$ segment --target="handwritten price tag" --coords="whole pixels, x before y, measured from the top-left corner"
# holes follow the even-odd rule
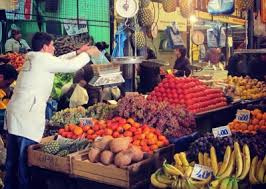
[[[223,126],[221,127],[213,128],[212,131],[215,138],[220,137],[220,138],[228,136],[231,136],[232,134],[230,128],[227,126]]]
[[[208,178],[210,176],[211,176],[213,171],[212,170],[210,167],[205,166],[197,164],[195,164],[194,169],[193,169],[191,177],[194,179],[200,180],[204,180]]]
[[[248,110],[238,110],[236,116],[236,120],[240,122],[248,123],[250,120],[250,111]]]
[[[81,126],[92,125],[93,125],[92,118],[80,118],[79,120],[81,124]]]

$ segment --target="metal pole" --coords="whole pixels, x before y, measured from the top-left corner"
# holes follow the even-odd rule
[[[247,15],[248,21],[248,49],[252,49],[254,46],[254,26],[253,13],[253,9],[249,10],[248,10],[247,14],[249,15]]]
[[[79,27],[79,0],[77,0],[77,19],[78,29]]]
[[[110,15],[110,19],[109,17],[110,21],[110,45],[109,43],[110,47],[110,53],[111,55],[113,50],[114,36],[114,0],[110,0],[109,3],[110,13],[109,11]]]

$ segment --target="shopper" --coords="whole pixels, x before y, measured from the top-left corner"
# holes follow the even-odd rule
[[[185,47],[181,46],[183,47],[176,47],[175,50],[175,54],[177,58],[175,62],[174,68],[175,70],[174,72],[176,76],[180,77],[181,76],[189,76],[191,73],[190,62],[188,58],[186,56],[187,51]]]
[[[248,70],[250,70],[250,74],[251,78],[260,80],[261,81],[266,81],[266,54],[260,54],[259,56],[252,60],[249,64],[250,69]]]
[[[22,40],[22,36],[19,30],[12,30],[11,33],[11,38],[6,41],[5,46],[5,52],[12,52],[21,53],[25,53],[29,51],[31,49],[27,43],[23,38]]]
[[[208,49],[206,56],[205,61],[209,62],[212,66],[214,70],[217,70],[217,66],[222,70],[224,70],[224,64],[223,62],[225,61],[225,57],[220,48],[212,48]]]
[[[0,89],[5,89],[7,88],[17,79],[18,73],[14,67],[10,64],[5,64],[9,61],[7,59],[7,61],[0,58]]]
[[[7,108],[6,125],[9,133],[8,137],[7,154],[5,184],[4,189],[12,189],[16,188],[23,189],[29,189],[29,174],[27,164],[27,150],[28,146],[41,141],[45,127],[45,113],[46,103],[52,90],[53,84],[54,74],[58,72],[75,72],[87,64],[90,60],[90,56],[99,56],[100,52],[96,47],[90,47],[85,45],[75,52],[70,53],[59,57],[55,57],[54,54],[55,49],[52,37],[46,33],[38,32],[33,36],[32,43],[32,50],[35,52],[29,52],[26,56],[26,60],[19,75],[14,93]]]

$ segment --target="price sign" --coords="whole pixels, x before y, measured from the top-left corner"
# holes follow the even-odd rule
[[[193,178],[199,180],[205,180],[210,176],[211,176],[213,171],[212,170],[210,167],[205,166],[197,164],[196,163],[192,172],[191,178]]]
[[[231,136],[232,134],[230,128],[227,126],[223,126],[221,127],[213,128],[212,131],[215,138],[219,137],[223,138],[221,137]]]
[[[81,126],[91,125],[92,126],[93,125],[92,118],[81,118],[79,119]]]
[[[248,123],[250,120],[250,111],[248,110],[238,110],[236,116],[236,120],[240,122]]]

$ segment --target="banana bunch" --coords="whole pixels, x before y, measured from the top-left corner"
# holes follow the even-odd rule
[[[242,149],[242,152],[238,142],[234,142],[234,148],[232,151],[231,147],[227,146],[224,156],[223,161],[219,163],[217,163],[217,159],[214,147],[211,148],[211,166],[213,170],[214,176],[216,176],[216,179],[210,183],[212,189],[217,188],[223,189],[226,188],[234,188],[234,189],[238,188],[238,181],[243,180],[246,178],[249,172],[251,164],[250,151],[248,145],[245,144]]]
[[[4,98],[6,95],[5,90],[4,92],[1,88],[0,91],[0,99]]]
[[[175,165],[168,164],[166,161],[163,164],[162,169],[157,170],[156,172],[151,175],[151,182],[154,187],[159,188],[165,188],[170,187],[174,189],[195,189],[204,188],[211,180],[211,176],[210,176],[205,180],[199,181],[192,178],[191,177],[195,162],[193,162],[189,163],[187,159],[185,151],[174,155]]]
[[[249,174],[249,180],[251,184],[265,184],[266,182],[266,154],[263,160],[259,160],[258,156],[255,156],[252,160],[250,169]]]

